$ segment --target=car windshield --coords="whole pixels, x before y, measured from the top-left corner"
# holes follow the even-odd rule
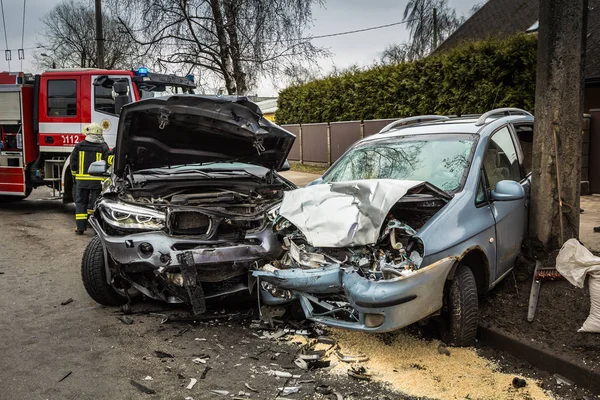
[[[447,192],[455,192],[460,190],[468,171],[476,139],[476,135],[464,134],[437,134],[435,135],[418,135],[399,137],[395,137],[391,139],[369,141],[350,150],[324,175],[323,180],[328,183],[333,182],[372,179],[390,179],[426,181]]]

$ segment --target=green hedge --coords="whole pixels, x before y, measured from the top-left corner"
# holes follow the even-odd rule
[[[442,54],[434,55],[418,61],[396,65],[378,66],[362,71],[351,71],[310,82],[306,84],[288,87],[279,93],[276,120],[279,124],[325,122],[403,117],[415,115],[434,114],[452,115],[484,112],[494,107],[518,107],[533,111],[534,105],[537,36],[522,34],[502,41],[492,38],[478,42],[466,43]]]

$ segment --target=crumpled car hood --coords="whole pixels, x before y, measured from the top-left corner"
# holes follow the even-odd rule
[[[285,193],[279,213],[298,228],[303,234],[310,245],[317,247],[341,247],[362,246],[376,243],[384,221],[392,206],[405,196],[409,190],[424,183],[420,181],[404,181],[388,179],[350,181],[316,185],[291,191]]]
[[[126,166],[133,172],[143,169],[210,162],[237,161],[259,165],[276,170],[282,167],[295,140],[294,135],[264,118],[259,108],[245,97],[224,96],[173,95],[143,100],[124,106],[120,115],[115,158],[114,173],[118,176],[123,176]]]

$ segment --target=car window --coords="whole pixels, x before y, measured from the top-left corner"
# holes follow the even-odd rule
[[[73,117],[77,116],[77,98],[76,96],[77,84],[76,80],[49,80],[47,83],[47,115],[51,117]]]
[[[519,182],[521,179],[520,167],[515,146],[508,127],[503,127],[492,135],[490,142],[484,156],[484,165],[486,174],[490,189],[494,190],[496,185],[499,181],[506,180],[511,180]]]
[[[481,177],[478,187],[478,189],[476,197],[476,205],[480,205],[486,203],[486,199],[484,181],[483,177]]]
[[[531,173],[532,169],[533,147],[533,124],[522,124],[520,125],[515,125],[515,130],[522,149],[523,157],[522,162],[524,167],[524,171],[526,175]]]
[[[419,135],[400,137],[385,140],[369,141],[350,150],[324,175],[323,180],[327,182],[333,182],[372,179],[389,179],[427,181],[441,189],[450,192],[460,190],[469,168],[476,137],[468,134],[437,134],[435,135]]]
[[[115,110],[115,101],[116,93],[114,93],[112,88],[107,88],[100,85],[94,87],[94,105],[95,111],[116,115]],[[129,103],[131,100],[131,96],[129,93]]]

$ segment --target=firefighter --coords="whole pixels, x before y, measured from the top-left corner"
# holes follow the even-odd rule
[[[109,153],[109,148],[104,140],[102,128],[97,123],[92,123],[84,127],[83,132],[86,135],[84,140],[76,144],[71,154],[70,163],[71,172],[76,186],[76,233],[82,235],[87,227],[87,219],[93,212],[94,205],[97,198],[101,191],[103,177],[92,176],[88,174],[88,170],[91,163],[96,161],[103,160],[108,161]]]

